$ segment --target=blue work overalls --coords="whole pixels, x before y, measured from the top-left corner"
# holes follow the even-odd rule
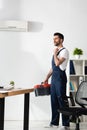
[[[66,96],[66,87],[67,79],[66,75],[65,70],[63,71],[58,67],[60,66],[56,66],[54,62],[54,58],[53,56],[52,63],[52,69],[53,71],[51,81],[51,101],[52,115],[51,124],[59,126],[57,125],[59,125],[59,121],[60,113],[58,112],[58,108],[63,107],[68,105],[68,101],[63,99],[63,98],[61,97]],[[67,116],[62,115],[62,125],[65,126],[69,126],[69,117]],[[65,48],[63,48],[59,51],[58,55],[60,52],[61,51]]]

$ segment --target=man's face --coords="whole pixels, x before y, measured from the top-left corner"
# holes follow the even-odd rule
[[[62,42],[62,38],[61,40],[58,36],[54,36],[53,41],[54,39],[54,44],[55,46],[59,46]]]

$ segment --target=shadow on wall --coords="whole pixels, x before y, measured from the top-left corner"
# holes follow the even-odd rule
[[[22,82],[23,80],[22,86],[24,84],[25,85],[30,87],[30,88],[34,86],[34,84],[38,83],[42,78],[43,73],[42,68],[40,62],[37,57],[33,54],[29,52],[28,53],[26,52],[21,51],[20,56],[19,68],[19,72],[20,82]]]
[[[51,106],[50,101],[50,96],[43,96],[35,97],[34,93],[31,94],[31,98],[30,113],[30,120],[41,120],[39,121],[46,120],[50,120],[51,116],[51,108],[50,104]]]
[[[38,58],[34,53],[21,51],[20,56],[20,63],[19,67],[20,65],[19,71],[20,71],[19,75],[20,79],[19,77],[20,86],[29,86],[29,88],[31,88],[35,85],[40,83],[42,80],[44,76],[43,75],[44,71],[43,73],[43,69],[41,65],[41,61]],[[45,120],[45,119],[49,120],[50,116],[50,96],[45,96],[35,97],[35,93],[33,93],[35,92],[31,93],[31,97],[30,97],[31,99],[30,112],[31,110],[30,115],[31,113],[30,118],[32,120]],[[39,116],[38,114],[39,112]]]
[[[34,21],[29,21],[28,23],[29,27],[28,25],[28,31],[31,32],[40,32],[41,31],[43,27],[43,23]]]

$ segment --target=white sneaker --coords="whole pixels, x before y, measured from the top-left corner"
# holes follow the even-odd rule
[[[70,127],[66,126],[63,126],[58,129],[60,130],[70,130]]]
[[[45,126],[45,128],[58,128],[59,126],[54,125],[50,124],[49,126]]]

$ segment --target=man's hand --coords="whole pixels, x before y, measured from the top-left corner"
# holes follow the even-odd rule
[[[47,83],[48,83],[48,79],[45,79],[43,82],[44,84]]]
[[[59,59],[57,55],[59,50],[57,47],[54,49],[54,61],[56,66],[58,66],[64,62],[65,58],[61,57]]]
[[[59,49],[56,47],[54,50],[54,55],[56,55],[57,56]]]

